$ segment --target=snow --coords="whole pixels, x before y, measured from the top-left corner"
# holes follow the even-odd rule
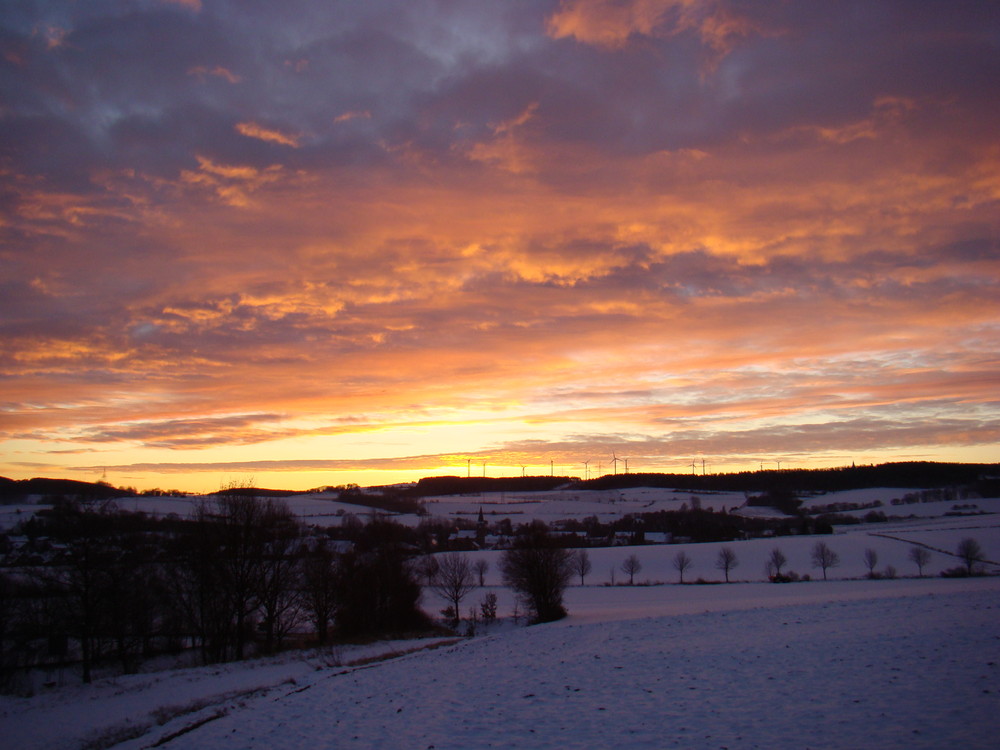
[[[167,670],[150,674],[128,675],[96,680],[92,685],[65,686],[30,698],[0,697],[0,726],[6,747],[60,750],[85,743],[109,732],[112,728],[135,727],[150,729],[172,713],[182,721],[216,709],[219,704],[291,685],[320,671],[328,674],[342,669],[341,665],[365,661],[378,656],[417,649],[454,640],[438,639],[381,642],[362,646],[348,646],[287,653],[275,658],[191,668]]]
[[[961,538],[975,537],[987,557],[986,572],[1000,573],[1000,516],[915,517],[839,528],[832,536],[788,536],[721,543],[597,548],[588,550],[593,568],[582,587],[576,578],[565,597],[570,616],[557,623],[527,628],[513,624],[514,596],[500,585],[499,551],[479,551],[468,556],[489,562],[486,584],[462,602],[465,613],[489,591],[497,594],[502,621],[471,638],[394,641],[284,654],[272,659],[99,679],[92,685],[65,684],[28,698],[0,696],[0,745],[25,750],[76,748],[292,748],[583,748],[617,746],[633,748],[993,748],[1000,722],[1000,575],[946,580],[937,574],[962,563],[952,554]],[[589,499],[557,497],[552,508],[532,497],[496,496],[492,508],[524,509],[523,516],[553,521],[571,509],[580,515],[615,514],[691,501],[689,496],[648,489]],[[682,550],[694,560],[684,580],[722,581],[714,562],[721,547],[730,546],[739,560],[730,584],[678,585],[673,556]],[[765,582],[765,560],[776,547],[789,559],[785,570],[813,576],[813,581],[777,585]],[[826,582],[811,564],[811,549],[821,540],[841,556]],[[440,499],[435,512],[476,513],[483,497]],[[867,580],[864,550],[875,550],[880,573],[892,565],[901,578]],[[908,553],[914,543],[931,548],[932,557],[920,579]],[[635,586],[623,586],[622,562],[634,553],[642,565]],[[316,497],[314,509],[305,502],[295,512],[316,513],[338,505]],[[422,606],[434,615],[445,603],[428,591]],[[735,498],[702,496],[702,507],[730,505]]]
[[[637,487],[618,490],[559,490],[543,492],[505,492],[427,497],[424,506],[434,516],[476,518],[481,507],[487,521],[493,522],[506,517],[516,524],[539,520],[549,523],[567,519],[580,520],[593,516],[605,523],[628,514],[679,510],[685,505],[692,507],[694,497],[706,509],[721,511],[723,507],[731,509],[742,505],[746,499],[744,493],[730,492],[696,492]]]
[[[485,635],[354,668],[337,665],[362,653],[286,655],[280,659],[125,677],[0,702],[0,728],[6,746],[32,750],[78,747],[127,729],[139,734],[113,746],[135,750],[163,741],[166,748],[340,748],[344,747],[473,748],[679,747],[692,748],[993,748],[1000,681],[1000,577],[699,586],[571,587],[567,600],[571,615],[561,622],[527,628],[500,627]],[[368,654],[432,645],[425,641],[366,646]]]
[[[503,492],[425,497],[425,507],[433,517],[474,520],[481,507],[487,520],[493,522],[507,517],[515,524],[539,520],[549,523],[562,520],[580,520],[593,516],[606,523],[627,514],[678,510],[698,504],[705,509],[734,511],[746,516],[781,518],[782,514],[774,509],[761,506],[744,506],[747,494],[739,492],[688,491],[638,487],[619,490],[557,490],[545,492]],[[893,498],[901,498],[916,490],[903,488],[868,488],[822,494],[804,498],[803,508],[839,503],[867,504],[879,500],[883,505],[874,509],[891,516],[939,517],[957,505],[974,505],[986,513],[1000,513],[1000,499],[996,498],[890,505]],[[281,498],[303,523],[337,527],[347,512],[362,517],[373,513],[370,507],[338,501],[323,493],[311,493]],[[193,518],[195,506],[204,498],[190,497],[151,496],[122,498],[115,501],[121,509],[144,512],[161,517],[174,514],[182,518]],[[27,501],[18,505],[0,506],[0,530],[8,529],[48,505]],[[413,514],[388,514],[405,525],[416,526],[422,518]],[[864,508],[841,513],[862,517],[874,508]]]

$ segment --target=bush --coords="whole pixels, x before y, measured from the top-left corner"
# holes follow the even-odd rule
[[[950,578],[962,578],[967,577],[970,575],[968,571],[965,567],[956,567],[940,571],[941,577]]]
[[[554,621],[566,616],[566,611],[563,605],[563,595],[573,573],[572,554],[569,550],[556,546],[556,542],[548,534],[543,524],[536,524],[529,527],[523,534],[516,538],[512,547],[502,555],[501,568],[504,583],[514,591],[527,608],[530,620],[536,623]]]
[[[770,577],[770,581],[774,583],[782,583],[797,582],[801,580],[799,575],[793,571],[789,571],[788,573],[782,574],[778,574],[776,573]]]
[[[364,552],[351,551],[342,557],[338,572],[338,609],[336,615],[336,627],[340,635],[348,636],[395,633],[427,629],[431,624],[418,605],[421,594],[421,588],[414,573],[399,549],[387,546]]]
[[[480,604],[480,610],[484,623],[489,624],[493,623],[497,617],[497,595],[493,592],[488,592],[483,598]]]

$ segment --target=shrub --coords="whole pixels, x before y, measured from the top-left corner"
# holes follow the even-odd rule
[[[956,568],[945,569],[940,572],[941,577],[950,578],[960,578],[967,577],[970,575],[968,571],[965,567],[954,567]]]
[[[572,553],[568,550],[558,547],[543,525],[533,525],[514,541],[514,545],[505,552],[501,560],[501,571],[505,585],[513,589],[528,610],[530,620],[536,623],[554,621],[566,616],[566,611],[563,605],[563,595],[573,573]]]

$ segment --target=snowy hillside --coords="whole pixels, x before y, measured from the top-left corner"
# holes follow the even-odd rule
[[[29,750],[85,747],[296,750],[334,748],[665,748],[994,748],[1000,679],[1000,578],[923,580],[681,587],[576,587],[570,601],[571,616],[562,622],[528,628],[503,628],[492,634],[357,667],[329,666],[318,656],[123,678],[23,699],[3,698],[0,723],[6,746]]]
[[[468,639],[452,637],[286,653],[272,659],[104,678],[84,687],[68,672],[30,698],[0,697],[0,746],[25,750],[177,748],[435,748],[846,748],[993,748],[1000,700],[1000,499],[978,499],[972,515],[948,515],[954,503],[890,504],[900,490],[878,489],[810,498],[810,504],[883,502],[881,508],[898,519],[835,527],[835,534],[775,536],[740,541],[589,548],[592,569],[582,582],[575,577],[564,598],[570,616],[561,622],[527,628],[514,620],[515,598],[501,583],[499,550],[469,552],[469,559],[487,562],[484,584],[462,602],[463,616],[489,593],[497,594],[500,622]],[[509,517],[514,524],[676,509],[696,502],[692,495],[641,489],[586,494],[561,492],[440,497],[427,504],[438,518]],[[289,507],[304,521],[335,524],[361,508],[310,496],[289,498]],[[968,537],[982,546],[984,577],[941,579],[940,572],[962,565],[954,551]],[[121,507],[187,516],[194,501],[188,498],[135,498]],[[766,582],[765,564],[776,548],[786,557],[784,570],[813,580],[779,585]],[[822,541],[839,557],[825,580],[812,561],[813,547]],[[706,508],[738,508],[742,495],[703,493],[696,501]],[[727,585],[716,563],[723,547],[737,560]],[[446,603],[427,589],[421,606],[436,617]],[[917,547],[931,554],[920,576],[909,554]],[[641,566],[631,587],[622,563],[633,554]],[[691,560],[682,585],[674,562],[680,553]]]

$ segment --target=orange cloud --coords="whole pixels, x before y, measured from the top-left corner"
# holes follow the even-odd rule
[[[354,111],[346,112],[335,117],[333,121],[336,124],[350,121],[356,119],[371,119],[371,113],[365,109],[360,111]]]
[[[202,78],[206,75],[210,75],[221,78],[234,85],[241,82],[241,77],[235,74],[223,66],[215,66],[210,68],[206,66],[201,65],[190,68],[187,72],[191,75]]]
[[[564,0],[557,11],[547,21],[547,31],[553,39],[572,37],[580,42],[608,48],[622,48],[634,36],[670,36],[689,31],[697,32],[704,43],[719,51],[730,51],[735,40],[749,34],[755,28],[745,19],[740,17],[722,3],[710,0]]]
[[[265,127],[253,122],[242,122],[235,125],[235,130],[242,135],[268,142],[298,148],[301,144],[302,135],[290,135],[275,129]]]
[[[250,196],[266,185],[284,180],[287,176],[285,170],[279,165],[273,165],[264,169],[247,166],[221,164],[203,156],[197,156],[199,170],[181,170],[180,183],[211,189],[220,200],[230,206],[245,208],[255,205]]]

